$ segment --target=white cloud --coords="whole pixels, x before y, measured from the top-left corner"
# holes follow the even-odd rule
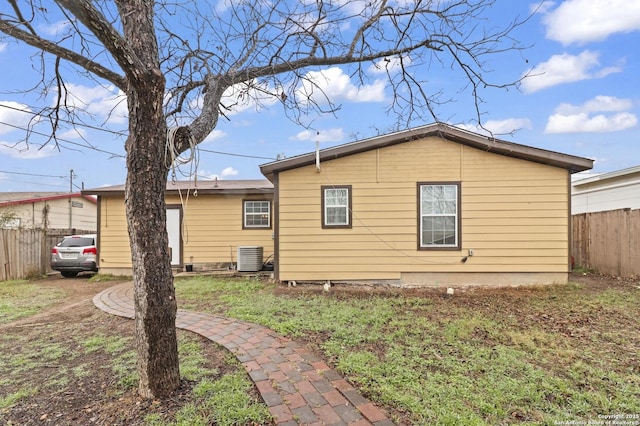
[[[384,100],[385,96],[384,94],[385,84],[383,80],[377,80],[372,84],[358,87],[351,82],[351,78],[338,67],[333,67],[328,69],[320,71],[311,71],[306,74],[302,87],[298,89],[297,95],[300,99],[313,98],[314,101],[320,104],[326,103],[325,97],[334,102],[341,100],[345,100],[355,102],[379,102]]]
[[[210,180],[220,179],[221,180],[227,177],[233,176],[237,176],[239,174],[238,170],[237,170],[230,166],[223,169],[219,174],[206,171],[199,171],[198,176],[205,179]]]
[[[224,178],[230,176],[236,176],[240,173],[237,170],[232,167],[226,167],[226,168],[222,170],[221,175]]]
[[[69,27],[71,23],[67,20],[63,20],[61,21],[55,22],[48,25],[43,25],[40,27],[42,32],[47,35],[52,36],[57,36],[63,34]]]
[[[112,85],[106,86],[98,86],[90,87],[69,83],[65,85],[69,92],[66,98],[67,105],[80,111],[85,111],[98,117],[98,119],[102,119],[109,123],[116,124],[121,124],[126,122],[128,114],[126,98],[123,92]]]
[[[510,118],[502,120],[489,120],[484,123],[484,127],[493,133],[498,135],[503,134],[510,134],[519,130],[532,128],[530,120],[527,118]]]
[[[44,146],[33,144],[27,144],[23,142],[16,143],[4,142],[0,141],[0,153],[4,154],[16,159],[27,160],[39,159],[49,157],[58,153],[54,143],[50,143]]]
[[[339,0],[335,2],[341,5],[340,8],[346,8],[346,11],[352,14],[362,16],[364,17],[367,11],[377,10],[377,4],[373,4],[372,2],[368,2],[364,0]]]
[[[627,99],[600,95],[588,101],[582,105],[574,105],[566,103],[561,104],[556,108],[555,112],[561,114],[569,115],[570,114],[585,112],[616,112],[628,110],[633,107],[633,103],[631,99]]]
[[[586,50],[578,55],[563,54],[551,56],[548,61],[542,63],[537,65],[523,74],[528,76],[522,82],[521,86],[525,93],[531,93],[560,84],[605,77],[609,74],[622,71],[621,66],[600,68],[599,57],[599,53]]]
[[[625,111],[633,106],[633,102],[628,99],[624,99],[608,96],[598,96],[580,105],[562,104],[557,107],[555,113],[549,117],[544,133],[593,133],[612,132],[624,130],[635,127],[638,121],[635,114]],[[613,113],[608,115],[603,113]]]
[[[214,129],[202,142],[203,143],[209,143],[221,139],[226,136],[225,132],[221,130]]]
[[[483,127],[475,125],[465,125],[467,124],[455,125],[457,127],[470,131],[482,134],[489,134],[498,135],[511,134],[523,129],[532,129],[531,121],[527,118],[508,118],[501,120],[489,120],[483,123]]]
[[[30,120],[34,117],[33,113],[29,107],[23,104],[11,101],[0,101],[0,134],[6,134],[10,132],[28,127]]]
[[[4,52],[6,49],[8,45],[8,43],[0,43],[0,53]]]
[[[402,58],[402,62],[398,55],[393,57],[380,59],[369,67],[369,72],[372,74],[386,74],[387,72],[392,73],[401,69],[402,66],[407,67],[412,63],[411,58],[408,56]]]
[[[305,130],[300,132],[294,136],[289,139],[291,140],[305,141],[332,142],[339,142],[344,140],[344,133],[342,128],[331,128],[333,129],[328,129],[316,131],[312,130]]]
[[[225,91],[220,102],[231,110],[224,110],[224,115],[231,116],[249,110],[259,111],[262,106],[268,106],[277,102],[277,98],[272,94],[282,92],[270,87],[263,83],[254,80],[249,82],[240,83],[232,86]],[[200,106],[203,99],[199,99]]]
[[[547,30],[546,37],[560,42],[566,45],[573,43],[584,43],[604,40],[611,35],[617,33],[626,33],[640,30],[640,3],[636,0],[566,0],[553,10],[548,10],[543,20]]]
[[[72,128],[58,135],[57,136],[62,139],[82,139],[86,137],[88,132],[84,129],[78,128]]]
[[[555,114],[549,117],[544,133],[596,133],[620,131],[634,127],[637,123],[636,115],[626,112],[607,116],[603,114],[592,116],[586,113],[582,113],[569,115]]]

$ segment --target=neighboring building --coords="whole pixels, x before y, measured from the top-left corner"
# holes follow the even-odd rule
[[[273,186],[268,180],[234,180],[206,181],[198,180],[197,185],[197,197],[194,192],[196,185],[192,182],[168,183],[166,188],[167,226],[172,265],[177,270],[183,270],[187,264],[197,271],[236,267],[238,247],[262,247],[260,265],[273,255]],[[98,196],[98,242],[99,266],[101,273],[122,274],[132,274],[131,254],[128,236],[124,197],[124,185],[120,185],[83,191]]]
[[[611,172],[574,180],[572,190],[572,213],[573,231],[572,252],[577,266],[609,275],[624,277],[640,277],[640,262],[638,262],[638,253],[640,249],[640,240],[638,231],[640,227],[640,165],[622,170]]]
[[[588,177],[574,181],[572,185],[572,214],[589,213],[622,209],[640,209],[640,166],[635,166],[630,168]]]
[[[441,124],[435,124],[326,149],[262,165],[260,170],[274,184],[275,276],[282,281],[319,281],[379,283],[402,286],[512,285],[566,283],[570,268],[570,174],[593,168],[592,160],[493,139]]]
[[[79,193],[43,192],[36,193],[32,192],[6,192],[0,194],[0,228],[47,229],[76,229],[86,231],[95,231],[97,227],[97,213],[95,197],[85,196]]]

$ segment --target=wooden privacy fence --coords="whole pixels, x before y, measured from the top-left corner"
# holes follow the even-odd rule
[[[62,236],[70,234],[69,230],[17,229],[0,229],[0,281],[29,278],[41,276],[51,271],[50,266],[50,249],[61,240]],[[88,233],[75,230],[75,233]]]
[[[621,209],[610,211],[580,214],[572,216],[572,253],[576,265],[610,275],[624,277],[640,276],[640,210]]]
[[[44,259],[49,259],[45,250],[45,231],[38,230],[0,229],[0,281],[27,278],[25,277],[43,275],[46,271],[46,263]]]

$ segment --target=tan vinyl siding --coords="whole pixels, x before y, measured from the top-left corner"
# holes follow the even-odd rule
[[[202,195],[195,197],[191,196],[181,201],[179,196],[167,196],[166,202],[170,205],[183,205],[183,263],[193,262],[195,264],[228,263],[237,261],[237,246],[264,246],[264,259],[273,254],[273,229],[242,229],[242,199],[257,200],[270,198],[262,196],[250,196],[234,195],[230,196]],[[103,270],[131,268],[131,259],[123,196],[101,196],[100,240],[100,266]]]
[[[100,223],[98,248],[99,256],[99,266],[102,272],[108,273],[110,269],[131,269],[131,256],[125,212],[124,198],[115,196],[102,196],[99,204],[100,210]]]
[[[314,165],[285,171],[279,174],[279,279],[284,280],[396,280],[405,272],[566,272],[568,267],[568,190],[566,170],[482,151],[438,138],[429,138],[422,141],[414,141],[323,162],[319,173]],[[445,251],[418,251],[418,219],[417,182],[461,182],[461,250]],[[352,229],[321,229],[320,185],[352,185],[353,225]],[[469,249],[474,249],[474,256],[461,264]]]
[[[183,231],[184,250],[183,255],[184,263],[227,263],[237,261],[237,246],[262,246],[265,259],[273,254],[273,228],[247,229],[242,228],[243,213],[242,206],[242,200],[256,200],[271,199],[266,197],[241,195],[223,196],[201,195],[197,197],[190,197],[183,207],[184,222]],[[180,199],[176,197],[167,197],[167,204],[180,204]]]

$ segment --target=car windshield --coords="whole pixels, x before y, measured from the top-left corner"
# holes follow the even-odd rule
[[[81,247],[94,245],[93,238],[89,237],[74,237],[70,238],[66,238],[58,245],[61,247]]]

